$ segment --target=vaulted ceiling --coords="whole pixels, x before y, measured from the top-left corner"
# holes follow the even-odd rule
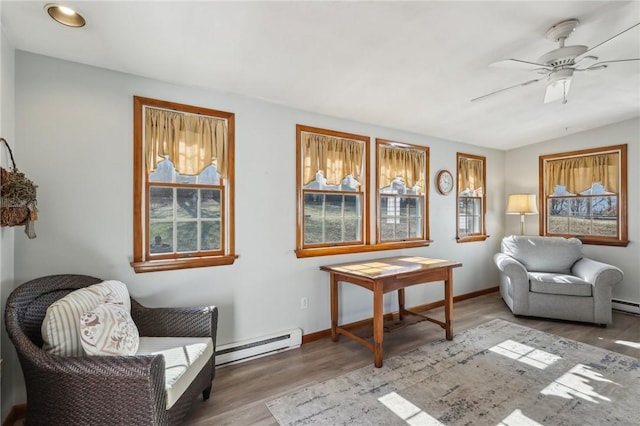
[[[581,22],[565,44],[593,47],[640,22],[640,1],[551,1],[307,2],[120,1],[60,2],[81,12],[88,24],[81,28],[65,27],[51,20],[44,8],[45,1],[1,1],[2,31],[16,49],[188,86],[200,87],[238,94],[304,110],[477,145],[506,150],[578,132],[640,116],[640,61],[610,64],[606,69],[578,72],[573,77],[567,103],[543,103],[547,79],[532,71],[489,66],[498,61],[511,58],[534,62],[545,53],[557,48],[559,44],[544,38],[548,27],[573,17]],[[640,25],[588,52],[601,60],[640,58]],[[475,103],[470,99],[540,77],[539,82],[507,90]]]

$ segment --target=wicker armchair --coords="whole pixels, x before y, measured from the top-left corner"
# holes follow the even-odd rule
[[[21,285],[12,292],[6,303],[5,322],[8,333],[16,348],[25,379],[27,394],[26,424],[67,425],[163,425],[180,424],[200,392],[208,400],[215,372],[215,353],[170,410],[166,410],[165,363],[163,355],[59,357],[47,354],[42,348],[41,326],[48,306],[74,290],[101,282],[98,278],[79,275],[56,275],[35,279]],[[172,308],[145,308],[132,299],[131,314],[141,336],[174,337],[211,337],[215,349],[218,311],[216,307]]]

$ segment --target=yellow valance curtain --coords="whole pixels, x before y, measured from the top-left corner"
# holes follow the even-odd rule
[[[477,159],[462,157],[458,157],[458,193],[462,192],[468,189],[478,196],[483,192],[484,184],[483,161]]]
[[[151,108],[145,108],[145,145],[147,169],[149,173],[155,170],[157,164],[168,156],[173,163],[176,170],[182,175],[198,175],[208,166],[215,165],[218,172],[222,177],[226,177],[227,167],[226,161],[227,153],[227,128],[226,121],[212,117],[189,114]]]
[[[619,193],[619,152],[610,153],[600,154],[546,161],[545,167],[546,185],[546,194],[549,195],[553,194],[555,185],[564,185],[569,193],[579,194],[592,187],[593,183],[601,183],[607,192]]]
[[[418,184],[420,194],[425,192],[426,174],[426,151],[381,144],[377,147],[379,156],[378,163],[380,176],[378,184],[380,189],[389,186],[396,177],[401,177],[407,188],[411,188]]]
[[[302,132],[303,157],[303,184],[306,185],[314,180],[318,171],[322,171],[328,185],[339,185],[347,175],[351,175],[359,182],[363,181],[362,171],[363,165],[364,142],[312,133]]]

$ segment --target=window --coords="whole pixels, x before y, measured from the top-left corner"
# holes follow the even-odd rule
[[[481,241],[487,238],[485,227],[486,199],[485,201],[486,173],[485,169],[486,161],[485,157],[468,154],[458,153],[457,156],[457,242]]]
[[[234,252],[234,194],[233,190],[234,156],[234,114],[215,110],[138,97],[134,97],[134,258],[131,264],[136,272],[145,272],[230,264],[236,259]]]
[[[573,237],[577,237],[587,244],[626,246],[628,242],[627,237],[627,215],[626,144],[595,149],[540,156],[540,193],[544,195],[543,211],[540,218],[543,235]]]
[[[376,143],[377,153],[377,236],[376,241],[381,244],[392,242],[426,241],[428,232],[427,185],[427,170],[428,148],[377,139]]]
[[[377,213],[375,244],[372,240],[373,223],[370,219],[369,180],[369,137],[300,125],[297,125],[297,209],[296,257],[305,257],[393,249],[428,245],[427,210],[427,174],[428,148],[377,140],[378,167],[377,178],[380,187],[376,197]]]
[[[367,244],[368,240],[365,230],[368,222],[367,207],[367,195],[368,181],[367,168],[369,157],[368,137],[297,125],[297,170],[298,204],[297,253],[299,257],[326,254],[343,251],[347,248],[347,252],[355,247]]]

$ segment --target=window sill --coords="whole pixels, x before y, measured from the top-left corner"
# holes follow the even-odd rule
[[[490,237],[489,235],[470,235],[472,236],[457,237],[457,243],[462,243],[480,241],[484,241]]]
[[[150,260],[146,261],[134,261],[130,263],[136,273],[156,272],[161,271],[184,269],[215,266],[232,265],[239,256],[237,255],[230,255],[228,256],[204,257],[177,259]]]
[[[379,251],[429,246],[433,242],[430,240],[422,240],[418,241],[394,242],[364,245],[350,246],[342,246],[315,248],[303,249],[294,250],[297,258],[302,258],[355,253]]]
[[[576,238],[580,240],[583,245],[595,245],[608,246],[627,247],[630,241],[626,240],[621,240],[590,238],[585,237],[581,236],[572,235],[568,235],[548,234],[548,236],[560,236],[566,238]]]

